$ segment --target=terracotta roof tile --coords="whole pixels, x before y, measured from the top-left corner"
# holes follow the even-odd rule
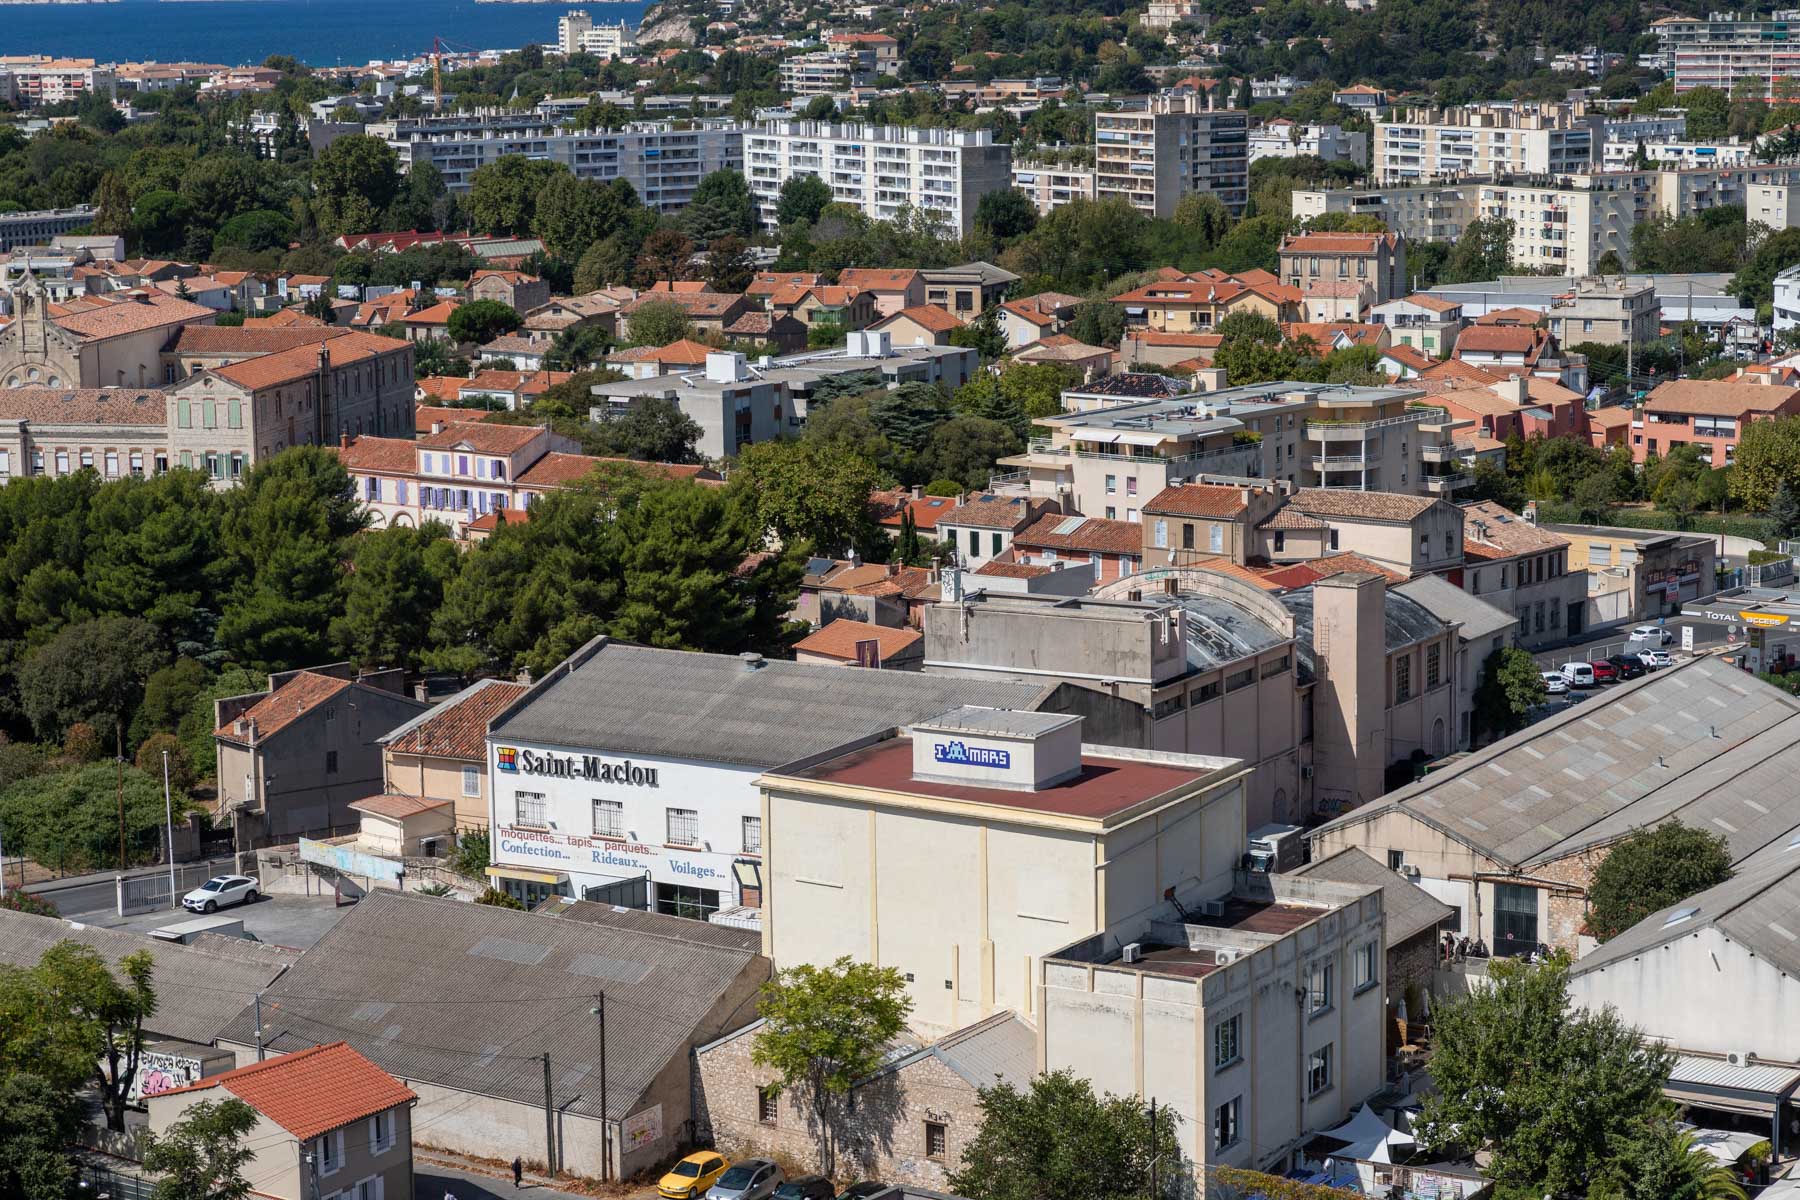
[[[1490,311],[1474,319],[1474,324],[1479,326],[1512,325],[1535,326],[1544,319],[1544,314],[1536,310],[1522,307],[1507,307]]]
[[[1023,563],[991,559],[974,570],[973,574],[1015,578],[1033,578],[1054,573],[1057,568],[1046,565]]]
[[[839,272],[838,281],[840,285],[863,291],[885,292],[904,291],[910,288],[919,276],[918,270],[904,269],[891,269],[847,268]]]
[[[388,736],[383,742],[387,752],[403,754],[484,761],[486,756],[486,737],[489,721],[528,689],[526,685],[509,681],[485,680],[444,701]],[[509,523],[524,514],[507,509],[506,518]]]
[[[450,448],[463,445],[479,453],[502,455],[514,453],[546,432],[547,426],[529,426],[505,425],[480,422],[460,422],[446,426],[437,433],[427,433],[420,436],[415,444],[424,448]]]
[[[1141,557],[1144,529],[1137,523],[1090,517],[1075,518],[1053,513],[1044,516],[1014,537],[1015,544],[1030,548],[1082,551]]]
[[[484,533],[494,533],[502,524],[513,525],[528,523],[532,517],[529,508],[513,508],[511,509],[494,509],[465,524],[465,531]]]
[[[703,465],[689,464],[655,463],[618,457],[601,457],[562,452],[550,452],[541,457],[519,476],[516,482],[519,487],[560,487],[580,481],[598,469],[608,465],[638,469],[668,478],[715,479],[717,474]]]
[[[790,288],[806,288],[822,282],[822,276],[816,273],[808,272],[785,273],[763,272],[757,274],[750,285],[745,290],[746,295],[766,296],[775,291]]]
[[[1290,506],[1284,505],[1258,523],[1257,528],[1284,531],[1300,531],[1329,529],[1328,523]]]
[[[907,499],[904,505],[896,507],[878,519],[880,525],[897,529],[901,527],[904,513],[910,511],[916,528],[921,531],[934,531],[940,521],[949,516],[959,508],[960,498],[926,496],[916,499]]]
[[[1441,314],[1460,309],[1460,302],[1448,300],[1425,293],[1413,293],[1392,303],[1407,303]]]
[[[1523,355],[1528,361],[1536,357],[1546,339],[1544,332],[1534,327],[1490,325],[1474,325],[1463,330],[1456,341],[1455,352],[1459,357],[1468,352]]]
[[[217,315],[213,309],[155,291],[138,293],[125,293],[123,297],[87,310],[52,318],[59,327],[85,340],[107,339],[177,324],[215,320]],[[146,302],[128,297],[141,294]]]
[[[256,318],[255,325],[265,328],[306,327],[327,327],[327,322],[296,309],[290,308],[280,310],[265,318]]]
[[[1280,253],[1367,254],[1374,253],[1384,242],[1392,247],[1397,239],[1395,234],[1334,232],[1291,235],[1284,237],[1280,246]]]
[[[391,793],[372,796],[350,803],[347,807],[359,813],[399,820],[451,806],[453,802],[447,799],[432,799]]]
[[[965,323],[938,305],[927,304],[907,307],[871,327],[878,331],[902,319],[907,319],[932,332],[946,333],[962,327]]]
[[[690,317],[723,317],[735,307],[744,303],[744,295],[706,292],[653,292],[645,294],[624,307],[622,311],[628,316],[650,303],[672,303],[684,309]]]
[[[1405,582],[1405,577],[1356,554],[1345,552],[1266,572],[1263,578],[1286,589],[1307,587],[1323,578],[1343,573],[1359,573],[1380,575],[1391,585]]]
[[[378,437],[370,435],[353,437],[348,444],[334,447],[341,463],[347,471],[392,474],[411,474],[417,471],[417,444],[413,439]]]
[[[1800,390],[1766,384],[1681,379],[1663,383],[1650,392],[1644,407],[1647,412],[1721,416],[1741,416],[1746,414],[1781,410],[1800,395]]]
[[[1047,507],[1047,501],[1034,502],[1025,498],[1011,497],[981,496],[967,501],[939,518],[939,523],[963,527],[1014,531],[1036,517],[1040,509]]]
[[[328,356],[331,367],[338,368],[385,354],[407,350],[407,342],[358,331],[346,331],[340,336],[324,340],[316,345],[304,345],[211,369],[215,376],[254,391],[265,389],[312,376],[318,371],[321,347]]]
[[[881,626],[840,617],[795,644],[795,651],[855,662],[857,654],[857,642],[875,640],[879,645],[879,652],[883,660],[891,659],[916,646],[924,636],[916,629]]]
[[[1244,512],[1247,506],[1242,489],[1229,486],[1193,483],[1166,487],[1143,506],[1143,511],[1209,517],[1234,517]]]
[[[416,1100],[418,1095],[346,1044],[340,1041],[286,1054],[211,1077],[160,1095],[165,1096],[224,1088],[302,1142]]]
[[[161,426],[167,424],[166,394],[160,390],[145,388],[77,389],[28,387],[0,389],[0,420],[19,420],[38,425],[88,425]]]
[[[1294,493],[1290,503],[1305,513],[1326,518],[1334,517],[1402,522],[1409,522],[1438,502],[1431,498],[1394,493],[1365,491],[1347,488],[1301,488]]]
[[[262,741],[279,732],[301,716],[352,686],[352,681],[302,670],[241,714],[238,720],[254,722],[257,740]],[[215,729],[215,737],[235,743],[248,744],[249,732],[238,733],[235,722]]]
[[[328,326],[290,326],[270,328],[266,321],[254,321],[238,327],[203,324],[184,325],[178,332],[169,350],[176,353],[240,354],[253,355],[275,353],[341,336],[350,330]]]
[[[1187,568],[1202,570],[1231,577],[1266,592],[1282,591],[1284,586],[1271,580],[1268,573],[1260,572],[1221,556],[1207,556],[1182,565]]]
[[[667,365],[690,366],[701,366],[705,364],[707,354],[712,352],[712,347],[689,339],[683,339],[661,347],[636,347],[620,351],[608,356],[608,361],[617,362],[652,361]]]
[[[491,415],[487,410],[470,408],[433,406],[420,404],[415,406],[415,433],[427,432],[433,423],[451,424],[456,423],[474,423],[486,420]],[[445,399],[457,399],[456,390],[452,389]],[[451,382],[459,385],[467,381],[451,378]],[[420,380],[421,384],[435,382],[432,380]]]

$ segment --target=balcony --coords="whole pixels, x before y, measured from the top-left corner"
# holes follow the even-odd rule
[[[1446,495],[1459,488],[1469,486],[1474,480],[1471,472],[1459,472],[1454,474],[1424,476],[1424,481],[1428,493],[1432,495]]]
[[[1312,469],[1322,473],[1348,471],[1362,472],[1372,465],[1370,461],[1360,456],[1339,456],[1314,456],[1311,460]]]
[[[1435,463],[1439,464],[1457,461],[1457,451],[1453,445],[1435,444],[1423,444],[1420,449],[1422,461],[1426,463]]]

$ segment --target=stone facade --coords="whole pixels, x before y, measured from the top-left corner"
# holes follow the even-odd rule
[[[947,1192],[950,1175],[960,1168],[963,1150],[979,1131],[981,1120],[977,1088],[928,1051],[909,1056],[854,1089],[849,1110],[836,1131],[837,1173],[841,1179],[872,1179]],[[802,1097],[787,1092],[772,1098],[772,1109],[764,1107],[763,1095],[777,1076],[751,1061],[754,1025],[696,1052],[695,1122],[702,1135],[709,1126],[714,1147],[733,1159],[756,1155],[774,1158],[791,1174],[819,1170],[820,1160],[817,1125]]]
[[[1553,885],[1540,890],[1540,939],[1553,949],[1564,949],[1572,956],[1580,953],[1578,939],[1585,927],[1588,905],[1587,896],[1595,871],[1611,849],[1611,844],[1580,852],[1534,868],[1532,878]]]

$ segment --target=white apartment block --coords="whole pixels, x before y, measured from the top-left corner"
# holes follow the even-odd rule
[[[1686,138],[1687,113],[1685,109],[1661,109],[1654,114],[1627,114],[1623,116],[1608,115],[1601,123],[1603,142],[1634,144],[1639,141],[1679,141]]]
[[[622,178],[631,183],[646,206],[669,213],[685,207],[702,177],[721,168],[742,169],[742,135],[737,124],[725,118],[633,123],[620,130],[574,131],[540,115],[486,115],[407,118],[367,126],[369,134],[383,138],[397,152],[403,171],[416,162],[430,162],[439,170],[451,192],[467,192],[476,169],[509,153],[564,164],[579,178],[606,181]]]
[[[1131,107],[1095,113],[1096,199],[1124,199],[1148,216],[1171,218],[1180,199],[1193,192],[1208,192],[1217,196],[1234,215],[1241,212],[1248,199],[1248,115],[1242,110],[1208,108],[1208,98],[1189,92],[1172,92],[1126,101]]]
[[[1794,37],[1800,30],[1800,10],[1776,11],[1765,17],[1739,19],[1735,13],[1714,13],[1704,20],[1686,17],[1664,17],[1651,25],[1659,38],[1663,53],[1672,59],[1674,90],[1679,94],[1701,86],[1714,87],[1729,94],[1741,78],[1758,80],[1763,100],[1775,100],[1776,80],[1800,75],[1800,44]]]
[[[557,48],[564,56],[579,53],[586,53],[602,58],[619,58],[635,47],[636,39],[635,31],[624,23],[596,25],[585,10],[576,9],[570,11],[558,20]]]
[[[0,68],[0,74],[9,77],[4,90],[23,107],[34,107],[76,100],[93,93],[116,94],[117,82],[112,67],[99,65],[92,59],[55,59],[33,56],[25,60],[13,59]]]
[[[1749,165],[1752,160],[1752,145],[1748,142],[1736,138],[1713,142],[1693,142],[1677,140],[1644,140],[1627,143],[1608,140],[1603,146],[1601,168],[1605,171],[1622,171],[1634,169],[1640,149],[1649,164],[1656,166],[1671,166],[1679,169],[1707,167],[1740,167]]]
[[[1586,171],[1540,181],[1509,179],[1428,186],[1295,191],[1292,200],[1294,217],[1303,220],[1328,212],[1369,213],[1412,241],[1453,241],[1473,219],[1504,219],[1513,221],[1512,261],[1517,267],[1581,275],[1597,274],[1599,260],[1611,249],[1629,267],[1632,229],[1637,222],[1660,214],[1679,219],[1722,206],[1743,205],[1750,219],[1778,229],[1800,226],[1800,164],[1752,164],[1744,166],[1632,171]]]
[[[969,233],[980,196],[1011,186],[1010,146],[994,142],[991,131],[801,121],[765,123],[746,127],[743,133],[744,169],[765,226],[774,227],[781,188],[789,179],[806,174],[820,177],[830,186],[835,200],[855,206],[871,219],[892,220],[908,207],[933,214],[958,233]]]
[[[1096,171],[1092,165],[1026,161],[1012,163],[1012,186],[1032,200],[1040,215],[1046,215],[1055,209],[1076,200],[1095,200]]]
[[[1366,169],[1368,163],[1368,135],[1360,131],[1347,131],[1337,125],[1299,124],[1282,118],[1250,131],[1248,138],[1248,161],[1252,163],[1265,158],[1317,157],[1327,162],[1347,162]]]
[[[1590,170],[1599,158],[1599,119],[1579,103],[1489,103],[1446,109],[1417,108],[1400,110],[1376,122],[1370,167],[1382,182],[1422,181],[1527,174],[1553,174]]]
[[[782,61],[780,69],[781,90],[797,96],[834,94],[871,83],[874,77],[875,57],[872,51],[819,51],[791,57]]]
[[[580,52],[582,36],[594,26],[590,16],[585,10],[571,10],[558,20],[557,48],[562,55],[568,55]]]

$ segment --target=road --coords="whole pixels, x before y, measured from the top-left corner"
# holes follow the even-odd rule
[[[95,874],[28,884],[25,890],[54,904],[61,916],[72,918],[101,913],[117,913],[116,872],[101,872]],[[129,877],[166,875],[167,867],[136,868],[123,873]],[[211,864],[220,873],[236,870],[233,859],[218,859]],[[178,864],[185,869],[192,864]]]
[[[1630,626],[1609,631],[1603,635],[1574,644],[1533,653],[1533,657],[1542,670],[1558,670],[1563,663],[1573,661],[1588,661],[1626,652]],[[1664,649],[1677,654],[1681,649],[1681,626],[1688,623],[1694,625],[1696,649],[1709,649],[1723,644],[1726,639],[1726,628],[1723,624],[1704,621],[1685,622],[1677,617],[1668,620],[1665,627],[1673,634],[1675,641]],[[1642,644],[1631,645],[1631,653],[1646,647]]]

